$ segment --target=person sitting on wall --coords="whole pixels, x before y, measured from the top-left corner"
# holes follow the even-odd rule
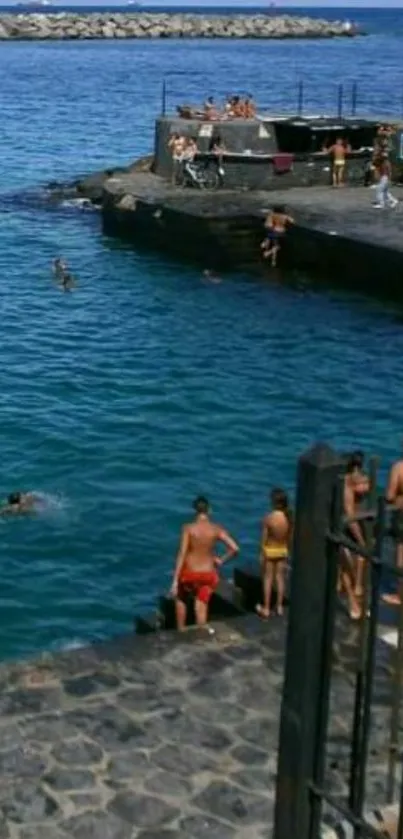
[[[186,144],[186,138],[182,135],[175,133],[170,138],[168,142],[168,148],[170,149],[172,157],[172,184],[176,185],[178,181],[182,166],[183,156]]]
[[[333,157],[332,168],[332,183],[333,187],[340,187],[344,186],[344,179],[346,159],[346,154],[351,152],[351,148],[342,137],[338,137],[335,142],[327,151]]]
[[[192,119],[194,116],[194,112],[190,105],[181,105],[176,107],[176,111],[179,118],[186,119]]]
[[[234,96],[232,101],[232,105],[231,114],[234,118],[244,118],[244,106],[240,96]]]
[[[288,226],[294,224],[294,220],[286,211],[283,205],[276,205],[268,214],[265,220],[264,225],[267,231],[266,237],[261,244],[263,258],[267,258],[271,257],[271,266],[276,268],[278,254],[281,248],[281,244],[285,237]]]
[[[197,626],[205,626],[208,620],[208,608],[211,597],[218,584],[219,580],[217,569],[227,561],[233,558],[239,551],[238,545],[225,529],[211,521],[209,514],[210,506],[208,500],[200,495],[192,504],[197,516],[193,522],[184,526],[182,531],[179,551],[177,557],[171,590],[171,594],[175,599],[177,630],[182,631],[186,625],[189,600],[194,600],[195,617]],[[224,557],[216,557],[216,546],[219,542],[224,544],[228,550]]]
[[[233,98],[232,96],[228,96],[225,102],[224,106],[223,115],[223,119],[231,118],[232,114],[232,102]]]
[[[256,108],[255,104],[251,95],[248,95],[244,102],[244,117],[247,119],[254,119],[256,116]]]
[[[211,95],[204,104],[203,113],[203,118],[210,121],[219,119],[219,114],[214,102],[214,99]]]

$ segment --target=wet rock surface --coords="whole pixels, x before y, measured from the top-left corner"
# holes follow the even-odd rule
[[[360,34],[355,26],[345,22],[284,15],[252,15],[216,16],[175,13],[98,13],[78,14],[70,12],[51,13],[33,12],[24,12],[16,14],[0,14],[0,40],[60,40],[115,39],[202,38],[251,38],[266,39],[350,37]]]
[[[286,622],[279,620],[263,623],[251,616],[215,625],[214,635],[193,631],[184,634],[166,633],[145,638],[129,637],[84,649],[47,656],[38,661],[0,667],[0,839],[215,839],[259,839],[270,834],[274,808],[277,748]],[[349,750],[353,704],[353,680],[359,631],[340,621],[328,747],[327,778],[338,795],[345,795],[349,769]],[[391,711],[386,699],[390,685],[389,655],[382,646],[378,656],[381,665],[376,679],[368,778],[368,797],[372,806],[384,802],[388,742],[384,732]]]

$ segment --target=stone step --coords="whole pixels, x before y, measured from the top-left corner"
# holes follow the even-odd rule
[[[242,594],[232,582],[222,579],[219,584],[211,599],[209,613],[211,619],[218,620],[238,616],[244,613],[242,602]],[[176,629],[175,610],[175,603],[173,598],[163,594],[159,599],[159,609],[162,617],[162,621],[164,629]],[[189,608],[187,625],[193,625],[195,621],[192,609]]]
[[[235,568],[233,576],[235,588],[239,589],[242,593],[242,605],[245,611],[255,611],[256,604],[261,602],[262,598],[262,586],[261,582],[260,569],[257,563],[251,563],[251,564]],[[288,593],[287,594],[289,574],[287,575],[286,588],[286,593],[284,605],[287,606],[289,602]],[[272,597],[271,607],[274,608],[276,604],[276,593],[274,589]]]
[[[134,623],[135,634],[143,635],[153,633],[158,631],[161,627],[162,622],[160,613],[156,611],[143,615],[135,616]]]

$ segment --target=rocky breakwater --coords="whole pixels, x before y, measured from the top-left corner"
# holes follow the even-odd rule
[[[351,37],[362,33],[350,22],[330,21],[305,17],[258,15],[215,16],[173,13],[90,13],[86,14],[66,13],[34,13],[26,12],[17,14],[0,14],[0,40],[62,40],[87,39],[202,38],[249,38],[266,39]]]

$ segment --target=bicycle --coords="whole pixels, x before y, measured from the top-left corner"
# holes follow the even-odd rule
[[[213,190],[223,185],[224,171],[222,167],[210,161],[205,162],[201,161],[185,161],[183,167],[183,185],[200,189],[208,189]]]

